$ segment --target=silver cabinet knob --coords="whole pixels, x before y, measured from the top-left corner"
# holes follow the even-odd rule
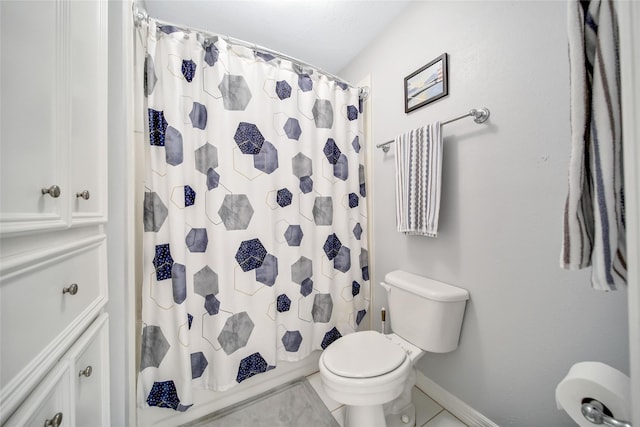
[[[74,283],[75,284],[72,284],[68,287],[63,288],[63,294],[69,293],[71,295],[75,295],[78,291],[78,285]]]
[[[84,190],[84,191],[76,193],[76,197],[79,198],[83,198],[81,199],[87,200],[90,198],[90,194],[88,190]]]
[[[62,424],[63,415],[61,412],[57,412],[52,419],[49,419],[45,420],[44,427],[58,427]]]
[[[57,198],[60,196],[61,192],[60,187],[56,185],[53,185],[48,188],[42,188],[41,191],[44,196],[44,194],[48,194],[53,198]]]
[[[80,376],[90,377],[92,373],[92,366],[88,365],[85,369],[80,371],[79,373],[79,377]]]

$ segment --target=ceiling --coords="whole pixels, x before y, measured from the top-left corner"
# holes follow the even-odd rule
[[[209,31],[253,43],[301,60],[332,74],[337,74],[385,28],[412,0],[256,0],[147,0],[136,2],[146,9],[150,17],[176,24]]]

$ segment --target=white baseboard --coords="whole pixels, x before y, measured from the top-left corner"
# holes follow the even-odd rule
[[[428,378],[419,371],[417,371],[416,386],[446,410],[466,424],[475,427],[499,427],[498,425],[440,386]]]

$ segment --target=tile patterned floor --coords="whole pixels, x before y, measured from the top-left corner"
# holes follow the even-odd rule
[[[412,400],[416,408],[416,427],[468,427],[463,423],[447,411],[416,387],[414,387],[412,395]],[[338,423],[343,427],[344,415],[344,406],[334,401],[327,396],[322,388],[319,373],[315,373],[307,378],[310,383],[325,405],[331,412]]]

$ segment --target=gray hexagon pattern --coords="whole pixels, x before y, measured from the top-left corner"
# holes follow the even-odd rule
[[[227,355],[231,354],[246,345],[253,330],[254,324],[246,311],[232,315],[229,319],[227,319],[223,328],[218,337],[219,342]]]

